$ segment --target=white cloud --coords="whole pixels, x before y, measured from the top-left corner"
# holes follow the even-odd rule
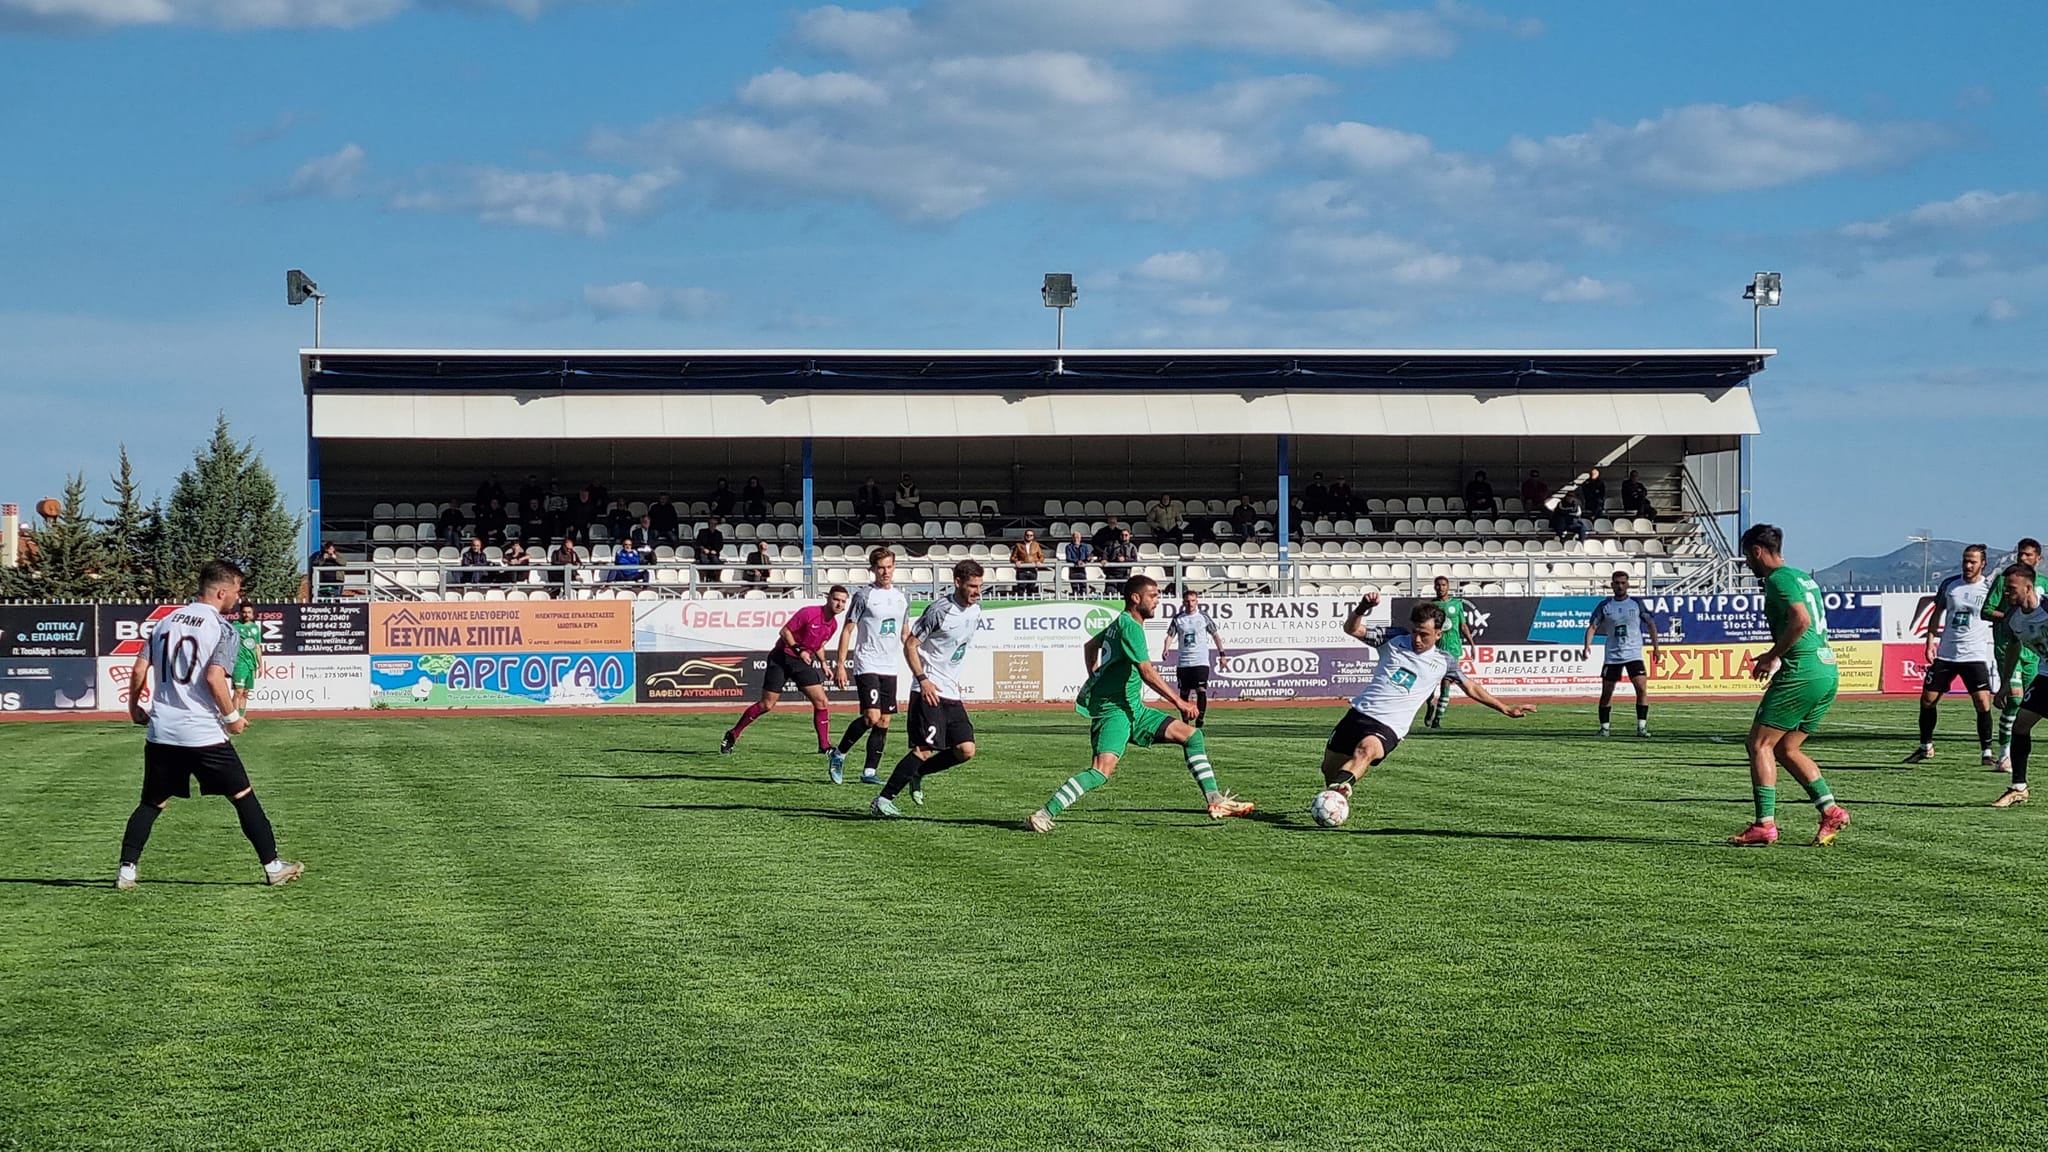
[[[1116,194],[1131,211],[1188,190],[1256,172],[1280,153],[1273,140],[1276,121],[1327,86],[1315,77],[1282,76],[1240,80],[1192,92],[1158,92],[1145,77],[1077,53],[1046,50],[1004,55],[923,59],[862,74],[769,72],[747,82],[732,105],[593,139],[594,151],[639,166],[690,170],[732,202],[753,205],[802,199],[857,200],[911,221],[949,221],[1003,197],[1033,192],[1052,197]]]
[[[835,4],[811,10],[797,19],[797,42],[815,51],[868,59],[918,53],[933,55],[1060,48],[1100,54],[1123,51],[1161,52],[1192,48],[1370,63],[1449,54],[1456,42],[1443,15],[1429,10],[1360,10],[1323,0],[1052,0],[933,0],[917,8],[894,7],[855,11]]]
[[[551,5],[584,0],[0,0],[0,29],[23,28],[33,31],[97,30],[136,26],[196,25],[226,28],[352,28],[385,21],[413,7],[438,7],[487,11],[507,11],[531,19]]]
[[[1173,284],[1194,284],[1215,282],[1221,276],[1228,263],[1222,253],[1214,251],[1169,251],[1155,254],[1140,262],[1133,270],[1134,276],[1155,282]]]
[[[696,320],[715,315],[723,310],[725,299],[721,293],[699,287],[657,288],[638,280],[613,284],[586,286],[583,291],[583,305],[600,320],[629,315],[661,316],[681,320]]]
[[[2048,210],[2048,197],[2037,191],[2019,191],[2002,193],[1974,190],[1948,200],[1924,203],[1910,210],[1877,220],[1854,222],[1839,229],[1840,235],[1853,240],[1882,241],[1898,239],[1911,235],[1944,230],[1985,230],[2033,220]]]
[[[1338,158],[1355,169],[1369,171],[1405,167],[1431,155],[1434,149],[1428,137],[1358,122],[1312,125],[1305,131],[1305,140],[1310,147]]]
[[[1930,145],[1937,138],[1930,128],[1906,124],[1868,125],[1824,113],[1813,113],[1778,104],[1755,103],[1738,107],[1716,104],[1689,105],[1628,126],[1600,123],[1585,132],[1541,139],[1515,137],[1508,146],[1507,159],[1534,177],[1578,177],[1591,181],[1618,181],[1675,193],[1711,193],[1768,189],[1842,171],[1873,168],[1898,161]]]
[[[1996,297],[1991,300],[1975,322],[1980,326],[1988,326],[2008,322],[2019,317],[2022,313],[2018,307],[2005,297]]]
[[[272,196],[276,199],[311,197],[347,199],[359,195],[362,177],[368,169],[367,155],[364,149],[355,143],[349,143],[336,152],[307,160],[294,169],[282,188]]]
[[[829,108],[850,105],[880,105],[886,101],[886,94],[880,86],[862,76],[843,72],[827,72],[807,76],[785,69],[778,69],[755,76],[741,89],[738,99],[743,104],[770,109]]]
[[[442,188],[398,193],[390,200],[393,209],[473,214],[486,223],[504,223],[598,236],[605,235],[614,219],[643,217],[653,210],[661,193],[678,179],[672,171],[644,171],[627,177],[600,173],[526,172],[489,168],[464,169]]]
[[[1549,303],[1586,304],[1623,301],[1633,297],[1633,289],[1628,283],[1603,281],[1589,276],[1582,275],[1575,278],[1560,281],[1541,291],[1540,299]]]

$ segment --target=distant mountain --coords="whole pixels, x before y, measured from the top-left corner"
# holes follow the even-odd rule
[[[1925,580],[1923,584],[1923,545],[1909,544],[1884,556],[1851,558],[1812,573],[1817,582],[1828,587],[1874,586],[1924,587],[1938,583],[1943,576],[1959,569],[1965,542],[1937,539],[1925,548]],[[2009,556],[1995,554],[1990,558],[1993,568],[2009,560]]]

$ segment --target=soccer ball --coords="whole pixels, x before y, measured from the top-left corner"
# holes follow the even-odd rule
[[[1343,793],[1333,789],[1323,791],[1317,794],[1311,805],[1311,815],[1319,826],[1329,828],[1340,826],[1349,818],[1349,800]]]

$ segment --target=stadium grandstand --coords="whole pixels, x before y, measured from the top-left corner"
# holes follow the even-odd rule
[[[308,405],[310,536],[336,545],[342,560],[314,566],[317,598],[764,597],[803,595],[862,578],[868,549],[887,544],[904,556],[898,583],[930,589],[957,556],[981,559],[1005,594],[1062,598],[1095,594],[1126,568],[1204,591],[1356,594],[1363,585],[1423,590],[1438,574],[1477,594],[1597,594],[1616,568],[1658,591],[1706,590],[1728,579],[1731,530],[1746,521],[1746,439],[1759,431],[1749,387],[1771,350],[637,351],[302,349],[301,372]],[[1075,532],[1103,542],[1127,526],[1136,557],[1071,565],[1059,551]],[[1011,556],[1029,531],[1047,557],[1035,580]],[[618,556],[644,514],[655,539],[636,562]],[[717,563],[699,563],[698,536],[721,510]],[[1578,524],[1560,523],[1555,505],[1568,494],[1583,504]],[[574,539],[575,566],[550,563],[564,534]],[[503,567],[513,537],[524,537],[529,563]],[[473,534],[485,537],[484,565],[464,561]],[[1482,470],[1495,498],[1466,503]],[[1605,500],[1587,488],[1594,467],[1602,470]],[[1151,515],[1165,496],[1181,507]]]

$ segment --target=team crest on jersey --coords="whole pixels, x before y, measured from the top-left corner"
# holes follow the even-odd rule
[[[1404,689],[1413,687],[1417,678],[1412,670],[1405,668],[1398,668],[1391,673],[1390,680]]]
[[[883,635],[893,635],[897,633],[898,627],[898,620],[891,618],[882,621],[879,627],[879,633]]]

